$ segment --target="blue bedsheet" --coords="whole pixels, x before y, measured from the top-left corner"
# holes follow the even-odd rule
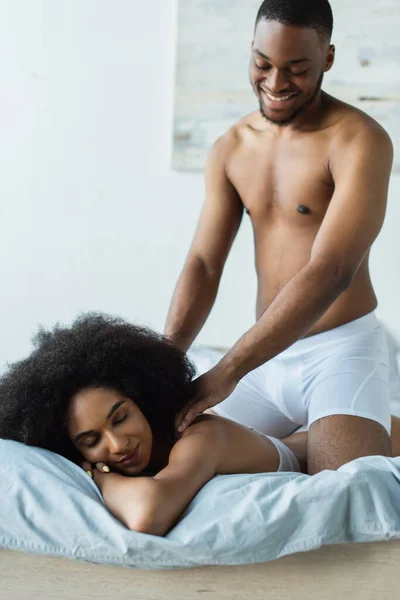
[[[80,468],[60,456],[41,449],[30,448],[15,442],[0,440],[0,548],[78,559],[83,561],[149,569],[176,568],[215,564],[224,565],[265,562],[292,553],[312,550],[326,544],[400,539],[400,458],[392,459],[380,457],[363,458],[344,466],[336,472],[327,471],[313,477],[289,473],[274,474],[218,476],[206,485],[193,500],[182,519],[165,539],[129,531],[108,512],[95,485]]]

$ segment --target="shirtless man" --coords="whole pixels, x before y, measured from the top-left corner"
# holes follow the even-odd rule
[[[266,0],[259,9],[253,43],[250,70],[250,80],[261,109],[243,118],[214,144],[206,166],[206,197],[195,237],[173,298],[164,334],[186,351],[203,326],[215,300],[224,265],[245,211],[249,215],[253,226],[258,287],[256,324],[244,334],[218,365],[195,382],[191,406],[182,416],[181,431],[206,408],[278,438],[285,438],[302,426],[308,429],[308,471],[312,474],[325,469],[334,469],[351,460],[368,455],[391,455],[387,339],[374,314],[377,301],[370,279],[368,263],[370,249],[383,224],[394,149],[387,134],[371,117],[321,91],[323,75],[332,68],[336,49],[330,44],[333,20],[328,0]]]

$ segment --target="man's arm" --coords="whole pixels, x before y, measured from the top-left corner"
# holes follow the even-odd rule
[[[206,196],[195,236],[184,267],[177,284],[169,311],[164,333],[172,342],[186,352],[203,326],[215,301],[223,269],[231,246],[239,228],[243,212],[241,200],[226,174],[225,169],[226,160],[232,143],[232,134],[228,134],[217,141],[209,154],[205,174]]]
[[[357,271],[382,227],[386,210],[388,186],[393,158],[393,149],[390,139],[381,128],[363,129],[352,136],[349,142],[336,153],[330,166],[335,184],[335,191],[328,210],[314,243],[309,262],[284,287],[254,327],[247,332],[225,356],[217,366],[198,380],[193,404],[183,420],[181,430],[187,426],[197,414],[223,401],[234,388],[238,381],[248,373],[276,356],[306,334],[328,309],[341,293],[349,287]]]

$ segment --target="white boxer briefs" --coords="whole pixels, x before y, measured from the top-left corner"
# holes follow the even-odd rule
[[[278,439],[271,436],[264,436],[269,439],[274,445],[278,451],[280,463],[277,472],[296,472],[300,473],[301,471],[299,463],[294,453],[282,442]]]
[[[284,438],[303,426],[308,427],[321,418],[333,415],[350,415],[367,418],[379,423],[390,433],[391,418],[390,409],[389,359],[386,335],[374,312],[337,328],[300,340],[276,357],[249,374],[241,380],[232,395],[219,405],[213,407],[213,411],[220,415],[277,438]]]

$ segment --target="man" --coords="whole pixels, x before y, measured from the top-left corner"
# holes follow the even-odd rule
[[[176,289],[167,320],[165,335],[186,351],[202,327],[214,303],[226,259],[245,210],[250,216],[254,230],[256,267],[258,277],[257,322],[226,355],[217,366],[197,380],[190,410],[183,417],[181,431],[206,408],[282,439],[302,426],[308,426],[308,468],[310,473],[336,468],[358,457],[377,454],[391,456],[387,345],[374,313],[377,301],[370,279],[368,264],[370,249],[383,224],[394,149],[387,134],[371,117],[321,91],[323,76],[334,64],[335,48],[330,43],[333,25],[332,13],[328,0],[265,0],[257,16],[250,67],[251,83],[261,108],[242,119],[214,144],[206,166],[206,197],[195,237]]]

